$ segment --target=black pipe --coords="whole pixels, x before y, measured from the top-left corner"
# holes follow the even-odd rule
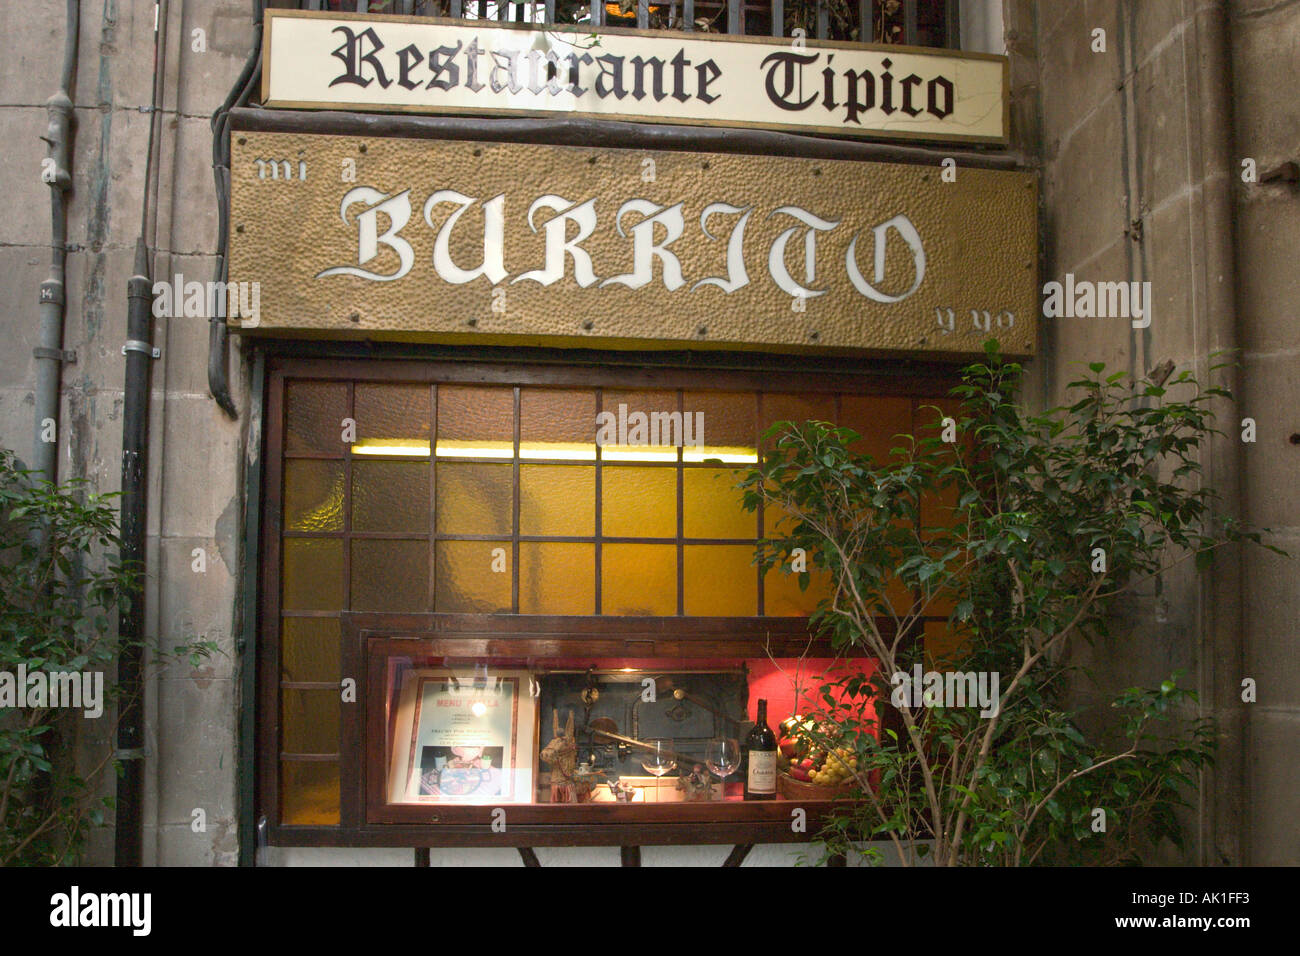
[[[162,52],[169,12],[169,0],[161,0],[157,13],[152,80],[152,96],[140,230],[135,252],[134,273],[128,280],[127,336],[121,352],[125,355],[122,440],[120,565],[132,575],[123,592],[118,619],[119,645],[117,679],[119,694],[116,758],[120,766],[116,794],[114,837],[116,867],[139,867],[142,862],[144,746],[144,634],[145,538],[147,511],[148,418],[151,389],[153,300],[149,246],[151,198],[155,166],[154,158],[163,80]]]
[[[125,386],[124,390],[121,510],[121,565],[136,572],[119,615],[118,632],[122,645],[118,662],[118,684],[121,691],[117,737],[118,756],[122,767],[117,786],[115,844],[115,866],[140,866],[142,853],[144,715],[143,710],[143,614],[148,437],[147,432],[152,358],[151,327],[153,300],[147,249],[142,237],[137,243],[134,273],[128,283],[128,305]]]
[[[210,124],[213,133],[212,164],[218,201],[218,235],[214,282],[225,283],[228,275],[227,249],[229,229],[229,113],[232,108],[245,106],[259,80],[262,54],[264,0],[253,0],[254,45],[240,74],[225,100],[213,114]],[[233,419],[239,417],[230,392],[228,373],[228,329],[225,315],[209,316],[208,384],[210,394],[227,416]]]

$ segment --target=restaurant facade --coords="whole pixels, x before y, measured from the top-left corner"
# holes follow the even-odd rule
[[[91,837],[87,862],[198,865],[791,864],[832,807],[814,788],[778,784],[772,799],[748,799],[755,776],[717,742],[744,739],[760,708],[774,729],[803,706],[792,680],[844,666],[807,624],[827,581],[754,565],[755,546],[781,516],[743,508],[736,481],[761,456],[771,423],[815,419],[850,426],[875,456],[951,412],[960,367],[991,338],[1028,369],[1025,406],[1057,405],[1083,362],[1141,375],[1164,361],[1234,389],[1201,464],[1228,510],[1294,548],[1300,392],[1293,304],[1300,116],[1272,79],[1296,59],[1300,7],[1259,3],[905,0],[565,4],[406,0],[78,0],[3,11],[21,68],[1,113],[35,173],[14,176],[3,227],[9,355],[0,365],[0,436],[28,464],[123,495],[124,527],[148,569],[136,629],[162,647],[212,640],[221,650],[201,663],[144,660],[118,674],[139,684],[141,706],[113,725],[124,777],[104,783],[118,809]],[[1080,690],[1084,702],[1183,670],[1219,729],[1218,758],[1191,796],[1187,847],[1156,862],[1229,865],[1300,862],[1294,823],[1300,579],[1284,556],[1229,550],[1209,570],[1175,569],[1121,607],[1113,641],[1086,650],[1099,685]],[[50,192],[66,222],[66,276],[48,265]],[[942,613],[918,635],[937,655],[953,641]],[[57,174],[41,176],[42,135]]]

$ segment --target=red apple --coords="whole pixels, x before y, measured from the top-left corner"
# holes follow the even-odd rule
[[[789,774],[795,779],[807,782],[809,779],[809,775],[806,769],[798,767],[792,767]]]

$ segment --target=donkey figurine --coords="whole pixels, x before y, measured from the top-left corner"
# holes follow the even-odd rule
[[[553,739],[541,750],[540,759],[551,767],[550,799],[551,803],[572,803],[576,800],[574,781],[576,766],[577,747],[574,729],[574,713],[570,710],[564,732],[561,734],[557,708],[553,712]]]

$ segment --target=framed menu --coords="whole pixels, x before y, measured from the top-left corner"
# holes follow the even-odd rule
[[[403,675],[394,728],[389,779],[389,803],[437,803],[492,804],[532,802],[537,756],[537,701],[530,692],[531,676],[526,670],[468,674],[439,669],[411,669]]]

